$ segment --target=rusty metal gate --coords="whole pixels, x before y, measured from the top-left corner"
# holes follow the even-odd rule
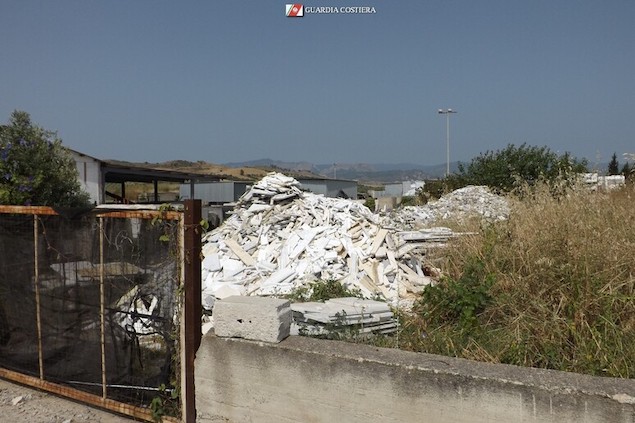
[[[197,209],[191,202],[186,207],[189,223],[182,212],[162,210],[94,210],[84,213],[40,207],[0,206],[0,377],[27,384],[120,413],[147,420],[192,421],[195,415],[193,392],[193,362],[195,350],[200,342],[200,302],[200,259],[195,249],[200,248],[199,217],[190,211]],[[198,285],[184,282],[186,277],[196,279],[196,261],[198,261]]]

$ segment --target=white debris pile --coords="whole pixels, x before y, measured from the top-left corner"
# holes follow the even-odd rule
[[[396,332],[398,325],[388,304],[383,302],[350,297],[352,298],[337,298],[328,300],[323,303],[317,302],[295,303],[291,305],[293,316],[293,321],[291,328],[291,335],[312,335],[347,334],[355,333],[360,335],[375,334],[386,334]]]
[[[203,305],[210,310],[215,299],[236,295],[284,295],[299,287],[316,280],[338,280],[346,287],[359,289],[367,297],[378,295],[394,303],[419,291],[433,280],[426,274],[423,258],[426,245],[445,241],[453,234],[447,229],[433,230],[426,232],[398,232],[380,227],[377,217],[364,206],[352,200],[330,198],[300,191],[297,180],[273,172],[259,182],[239,200],[230,218],[203,238],[202,256]]]
[[[485,186],[468,186],[456,190],[442,197],[438,200],[422,206],[409,206],[398,209],[387,217],[387,224],[391,223],[402,229],[414,229],[430,225],[437,221],[445,219],[453,219],[460,220],[470,217],[479,216],[489,221],[499,221],[508,219],[510,210],[506,199],[490,192],[489,188]]]

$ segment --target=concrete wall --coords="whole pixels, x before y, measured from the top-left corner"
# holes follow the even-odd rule
[[[350,422],[354,423],[383,422],[451,423],[470,422],[594,422],[635,423],[635,380],[618,380],[578,375],[561,372],[473,362],[466,360],[301,337],[290,337],[278,345],[205,335],[197,355],[195,369],[198,422]]]
[[[402,199],[401,197],[381,197],[376,199],[375,204],[375,211],[390,211],[395,209],[401,203]]]

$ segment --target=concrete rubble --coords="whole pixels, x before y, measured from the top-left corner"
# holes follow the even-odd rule
[[[345,332],[362,335],[375,334],[389,334],[397,331],[398,325],[392,311],[387,303],[378,301],[350,297],[330,299],[324,302],[317,302],[295,303],[291,305],[293,320],[291,327],[291,335],[322,335]]]
[[[474,215],[493,221],[507,219],[509,208],[505,199],[491,193],[486,187],[470,186],[455,191],[435,202],[422,207],[407,207],[382,218],[358,202],[346,199],[335,199],[301,191],[299,181],[279,173],[271,173],[258,182],[239,199],[232,214],[222,225],[204,236],[202,271],[203,306],[211,311],[215,300],[235,296],[283,296],[316,280],[336,280],[349,289],[359,290],[364,297],[382,299],[395,306],[409,306],[426,285],[434,283],[440,272],[426,263],[426,251],[444,244],[455,235],[449,228],[429,227],[436,221],[444,219],[461,219]]]
[[[493,193],[485,186],[468,186],[456,190],[442,197],[438,200],[422,206],[406,206],[395,211],[384,217],[384,225],[393,226],[402,230],[414,230],[431,225],[438,221],[449,219],[460,220],[475,216],[480,217],[488,221],[498,221],[505,220],[509,217],[510,209],[506,199]]]
[[[382,226],[379,217],[357,201],[331,198],[301,191],[298,182],[294,179],[278,173],[270,173],[242,196],[237,203],[232,215],[219,227],[204,236],[202,251],[204,257],[202,265],[203,304],[206,309],[211,309],[215,300],[235,295],[282,296],[315,280],[337,280],[350,289],[359,289],[366,298],[379,296],[396,306],[402,299],[410,300],[433,280],[425,261],[425,251],[432,245],[442,244],[454,235],[448,228],[435,228],[417,231],[402,231]]]

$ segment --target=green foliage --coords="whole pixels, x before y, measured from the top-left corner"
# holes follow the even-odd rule
[[[413,206],[418,205],[418,198],[415,196],[403,196],[399,205],[402,207]]]
[[[551,183],[557,181],[565,181],[573,183],[576,179],[576,174],[586,171],[586,160],[579,161],[568,153],[559,155],[551,151],[546,147],[537,147],[524,144],[518,147],[510,143],[505,149],[485,152],[476,157],[466,166],[460,163],[458,174],[449,178],[459,185],[486,185],[499,192],[510,192],[516,188],[519,183],[525,183],[532,185],[541,180]]]
[[[628,182],[632,181],[635,175],[635,168],[631,167],[631,166],[627,161],[623,166],[621,172],[621,173],[625,178]]]
[[[8,125],[0,125],[0,204],[21,205],[40,205],[66,207],[89,207],[89,195],[81,190],[75,162],[71,155],[54,132],[48,131],[32,123],[28,113],[21,111],[13,111]]]
[[[608,175],[617,175],[620,173],[619,170],[619,163],[617,159],[616,153],[614,153],[610,162],[609,161],[608,170]]]
[[[322,302],[332,298],[351,297],[362,297],[361,291],[357,289],[349,289],[345,287],[339,282],[335,280],[321,280],[311,283],[307,286],[299,287],[285,297],[293,302],[302,302],[315,301]]]
[[[161,384],[158,389],[158,395],[153,398],[150,404],[151,416],[155,422],[161,422],[163,417],[167,415],[172,416],[178,415],[180,394],[179,389],[176,388],[169,390],[165,384]]]
[[[369,196],[370,197],[367,197],[364,203],[364,207],[365,206],[370,210],[374,212],[375,210],[376,205],[375,200],[374,198]]]
[[[162,421],[162,416],[164,415],[163,402],[162,398],[159,396],[157,396],[152,399],[150,406],[151,413],[152,419],[156,422],[158,422]]]
[[[161,228],[162,234],[158,237],[159,241],[167,243],[174,240],[174,234],[175,228],[179,225],[175,220],[166,219],[167,212],[176,210],[170,203],[163,203],[159,208],[159,213],[153,217],[151,221],[151,225]]]
[[[457,280],[447,277],[435,286],[430,285],[425,288],[417,305],[418,312],[430,325],[456,324],[465,329],[474,328],[478,323],[478,315],[483,312],[492,299],[489,291],[494,282],[494,275],[486,273],[484,264],[480,259],[473,257],[468,261],[462,274]]]
[[[426,180],[423,188],[417,190],[418,203],[425,204],[430,200],[435,200],[440,198],[444,195],[449,193],[457,189],[464,187],[466,183],[454,175],[451,175],[443,179]]]

